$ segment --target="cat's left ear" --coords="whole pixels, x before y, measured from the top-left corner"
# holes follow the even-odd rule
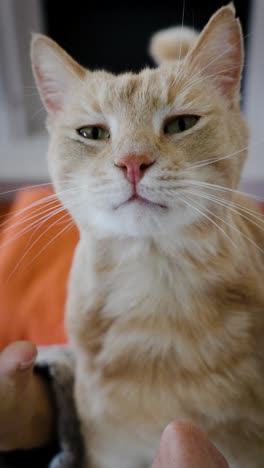
[[[220,9],[213,15],[201,34],[195,46],[189,53],[188,61],[197,68],[203,76],[213,80],[220,92],[232,102],[238,101],[239,97],[240,85],[244,56],[243,41],[241,28],[239,20],[235,16],[235,9],[232,3]]]
[[[43,35],[38,34],[34,34],[32,39],[31,50],[31,54],[32,66],[35,79],[40,95],[48,113],[56,114],[64,109],[65,100],[72,87],[76,86],[76,83],[81,82],[87,71],[76,62],[53,40]]]

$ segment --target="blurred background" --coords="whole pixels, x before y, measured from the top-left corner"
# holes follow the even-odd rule
[[[41,32],[47,34],[57,41],[77,60],[91,69],[105,68],[113,72],[128,70],[138,70],[146,65],[152,65],[147,53],[149,39],[153,32],[183,22],[199,30],[204,26],[213,12],[227,2],[219,0],[204,0],[200,3],[193,0],[162,0],[162,2],[137,1],[103,2],[93,2],[77,0],[73,2],[56,2],[52,0],[0,0],[0,192],[7,191],[17,187],[45,182],[49,180],[45,156],[47,145],[47,135],[45,129],[45,111],[38,97],[32,76],[29,55],[29,48],[31,32]],[[242,22],[245,39],[246,53],[242,98],[243,106],[251,131],[250,157],[244,172],[243,185],[249,191],[264,196],[264,167],[263,163],[264,135],[264,97],[262,80],[264,75],[264,0],[235,0],[237,13]]]

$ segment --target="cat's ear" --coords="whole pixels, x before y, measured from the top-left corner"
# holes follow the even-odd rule
[[[195,46],[189,53],[188,61],[194,65],[200,71],[203,76],[210,78],[214,81],[222,95],[226,96],[229,100],[234,101],[238,99],[239,95],[242,68],[244,56],[243,41],[240,23],[235,16],[235,9],[232,3],[216,11],[202,32]]]
[[[56,113],[62,111],[67,93],[77,80],[82,80],[85,75],[86,71],[77,63],[54,41],[44,35],[34,34],[32,39],[31,48],[31,56],[33,72],[40,95],[46,108],[49,113]]]

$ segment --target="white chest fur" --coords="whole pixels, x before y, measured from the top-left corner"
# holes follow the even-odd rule
[[[234,372],[225,383],[224,393],[220,387],[217,375],[208,378],[210,366],[217,368],[217,363],[222,360],[224,350],[230,351],[224,342],[231,343],[228,328],[232,329],[234,318],[231,314],[228,326],[218,327],[217,332],[221,338],[221,347],[217,347],[205,325],[201,327],[200,318],[206,316],[203,288],[206,283],[204,273],[198,274],[186,259],[160,255],[144,242],[122,251],[123,244],[116,245],[114,250],[109,250],[106,243],[96,250],[95,245],[81,242],[77,250],[71,277],[67,314],[68,329],[76,354],[76,400],[87,446],[95,461],[95,468],[144,468],[150,464],[162,430],[171,419],[191,419],[209,432],[218,423],[241,411],[241,405],[234,392],[234,388],[240,388]],[[131,465],[124,464],[124,454],[130,454]],[[239,326],[247,326],[246,322],[236,323],[236,331],[240,332]],[[252,368],[252,362],[247,363],[248,370]]]

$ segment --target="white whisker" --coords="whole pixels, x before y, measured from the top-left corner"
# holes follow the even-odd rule
[[[193,185],[202,186],[209,188],[213,190],[224,191],[229,192],[243,196],[249,197],[257,201],[263,202],[264,200],[264,198],[238,190],[239,189],[233,189],[228,187],[220,186],[222,185],[212,184],[207,182],[193,181],[189,181],[187,182]]]
[[[185,92],[189,90],[187,89],[192,89],[195,84],[205,81],[208,79],[213,78],[217,76],[222,73],[226,73],[232,70],[234,70],[240,68],[240,66],[233,66],[235,67],[230,67],[217,72],[217,73],[212,74],[207,76],[202,76],[196,79],[191,81],[186,84],[181,91],[181,93],[187,93]],[[247,67],[246,65],[245,68]]]
[[[57,214],[66,210],[65,209],[64,207],[60,207],[60,208],[45,215],[39,219],[39,218],[31,223],[28,227],[28,225],[22,229],[14,236],[8,239],[7,241],[0,244],[0,249],[2,249],[6,247],[11,243],[20,238],[27,233],[40,224],[41,225]]]
[[[46,182],[44,183],[43,183],[27,186],[2,192],[0,192],[0,197],[5,195],[26,190],[39,187],[51,186],[54,184]]]
[[[220,157],[217,157],[195,163],[190,165],[189,168],[196,168],[194,169],[205,166],[215,163],[216,163],[222,160],[229,159],[232,157],[237,155],[247,150],[251,147],[254,147],[264,142],[264,139],[260,139],[259,141],[251,144],[243,148],[231,153],[231,154]]]
[[[192,79],[197,77],[195,76],[198,76],[214,63],[217,61],[232,50],[234,47],[234,46],[239,44],[239,41],[236,41],[235,43],[231,45],[221,53],[217,56],[213,58],[210,62],[206,64],[207,65],[197,71],[192,78]],[[248,37],[248,35],[244,37]]]
[[[19,216],[23,213],[33,208],[40,206],[45,203],[51,201],[59,201],[58,195],[59,196],[60,195],[67,194],[71,192],[74,192],[79,190],[79,188],[71,188],[58,192],[54,193],[45,197],[43,197],[34,202],[19,210],[12,211],[7,214],[4,215],[4,217],[8,217],[8,218],[5,222],[1,223],[1,227],[5,226],[4,225],[9,223],[10,218],[14,217],[14,218]]]
[[[55,200],[51,202],[48,202],[45,206],[43,211],[43,207],[38,208],[32,213],[15,222],[12,222],[12,218],[11,218],[7,221],[8,227],[1,231],[1,234],[4,235],[9,231],[20,225],[22,225],[36,218],[42,217],[45,213],[53,211],[55,207],[61,206],[61,205],[58,200]],[[1,227],[3,226],[2,224]]]
[[[183,202],[193,209],[198,212],[204,217],[212,223],[216,228],[222,232],[224,236],[228,239],[235,248],[237,248],[237,246],[233,240],[224,230],[224,229],[219,226],[211,217],[207,215],[202,211],[198,208],[192,205],[191,203],[187,202],[185,198],[179,197]],[[215,215],[211,212],[209,210],[209,213],[213,215],[215,217]],[[219,219],[222,221],[221,218],[218,218]],[[187,192],[183,193],[186,194],[186,193]],[[202,207],[203,209],[205,208],[203,207]],[[207,209],[206,211],[208,211]],[[217,219],[217,215],[216,217]],[[192,201],[193,203],[193,200]]]
[[[13,270],[12,271],[8,278],[9,281],[10,279],[17,270],[23,261],[24,259],[41,238],[53,227],[62,219],[63,219],[69,216],[68,211],[67,213],[46,228],[37,239],[33,242],[20,259]],[[43,249],[41,249],[37,256],[41,253]],[[56,235],[55,238],[57,237]]]
[[[185,0],[183,0],[183,9],[182,14],[181,29],[181,33],[183,33],[184,22],[185,12]],[[181,34],[180,50],[179,51],[178,61],[182,60],[181,59],[182,51],[182,45],[183,39]]]
[[[231,206],[239,210],[248,214],[261,222],[263,222],[264,224],[264,215],[263,215],[259,212],[255,210],[253,210],[246,208],[242,205],[226,199],[221,197],[215,196],[217,195],[210,194],[207,192],[203,192],[201,193],[206,193],[212,197],[212,199],[215,199],[227,204],[229,206]]]
[[[70,229],[75,226],[75,224],[72,220],[71,222],[67,223],[66,227],[65,227],[57,234],[35,255],[31,261],[26,264],[22,271],[24,271],[26,267],[28,267],[45,251],[48,246],[64,233],[68,231]]]
[[[242,232],[233,224],[231,224],[221,218],[214,213],[209,210],[203,206],[201,205],[196,201],[195,202],[197,204],[201,207],[207,212],[214,216],[214,217],[218,219],[223,223],[230,227],[230,228],[236,232],[238,232],[240,236],[244,237],[246,239],[253,245],[263,254],[264,254],[264,250],[263,250],[251,239]],[[196,196],[199,194],[194,192],[193,194]],[[192,193],[188,191],[184,193]]]
[[[222,200],[217,197],[213,196],[210,196],[210,194],[203,192],[198,191],[196,192],[190,191],[188,192],[198,196],[199,196],[220,205],[221,206],[226,208],[247,220],[253,224],[261,230],[264,231],[264,226],[262,227],[250,218],[239,211],[232,206],[231,207],[229,202],[223,199]],[[257,219],[263,223],[264,223],[264,220],[262,220],[256,217]],[[240,207],[241,211],[243,210]]]

